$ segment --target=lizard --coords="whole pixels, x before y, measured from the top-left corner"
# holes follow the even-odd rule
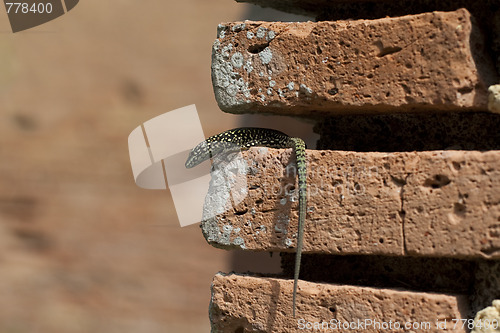
[[[306,146],[303,140],[299,138],[289,136],[279,131],[265,128],[243,127],[226,131],[208,138],[199,144],[191,150],[185,164],[185,168],[191,168],[219,154],[225,154],[236,151],[249,149],[251,147],[289,148],[293,148],[296,156],[298,183],[299,211],[299,215],[294,273],[293,298],[293,317],[295,317],[296,303],[298,283],[301,261],[303,241],[304,227],[306,215],[307,186],[306,177],[306,159],[305,152]]]

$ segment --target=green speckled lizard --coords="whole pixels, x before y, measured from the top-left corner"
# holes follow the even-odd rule
[[[307,190],[306,173],[305,142],[299,138],[290,137],[283,133],[275,130],[262,128],[238,128],[226,131],[217,135],[210,137],[192,149],[185,164],[186,168],[191,168],[216,155],[232,152],[256,146],[262,146],[274,148],[293,148],[295,152],[297,165],[299,204],[299,217],[295,266],[294,275],[293,300],[293,315],[295,318],[296,299],[298,280],[300,269],[304,227],[306,215],[306,194]]]

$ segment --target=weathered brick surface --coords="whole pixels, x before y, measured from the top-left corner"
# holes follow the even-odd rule
[[[487,110],[487,87],[497,81],[493,64],[485,57],[483,38],[476,28],[468,11],[462,9],[452,12],[435,12],[402,17],[352,21],[290,23],[272,22],[235,22],[221,25],[218,30],[218,37],[214,44],[212,60],[212,73],[215,95],[221,109],[233,113],[260,112],[283,114],[301,114],[309,116],[324,114],[340,114],[366,112],[424,112],[430,110]]]
[[[417,153],[414,159],[405,161],[409,172],[403,194],[403,209],[405,213],[404,231],[406,248],[409,254],[448,256],[479,256],[500,258],[500,151],[484,152],[443,151],[431,153]]]
[[[304,251],[311,253],[407,255],[464,258],[500,258],[500,151],[434,151],[430,152],[370,153],[307,150],[309,200],[305,230]],[[233,198],[225,187],[230,176],[217,173],[212,180],[205,207],[205,219],[201,227],[207,240],[216,246],[228,248],[234,247],[262,251],[294,251],[297,226],[297,200],[295,191],[294,158],[290,150],[278,150],[263,148],[253,148],[243,154],[243,160],[234,159],[225,166],[227,170],[246,170],[248,175],[240,177],[232,190]],[[236,194],[241,194],[247,188],[249,193],[239,203]],[[224,208],[228,211],[218,215]],[[236,203],[232,208],[231,200]]]
[[[214,278],[212,286],[212,299],[210,307],[210,317],[212,325],[212,332],[289,332],[319,331],[360,332],[387,332],[412,331],[411,327],[403,330],[405,324],[415,325],[413,331],[438,332],[466,332],[460,327],[453,329],[452,319],[466,318],[467,308],[465,296],[418,292],[400,291],[365,287],[332,285],[300,281],[299,286],[296,318],[292,318],[292,287],[293,281],[274,278],[261,278],[245,276],[217,274]],[[330,326],[324,326],[322,331],[306,325],[327,322]],[[446,330],[436,327],[436,320],[442,324],[446,318],[447,324]],[[351,330],[340,328],[335,329],[333,325],[348,325],[352,323]],[[359,327],[359,323],[367,323],[370,319],[372,324]],[[376,324],[393,326],[380,327]],[[399,324],[401,329],[397,329]]]

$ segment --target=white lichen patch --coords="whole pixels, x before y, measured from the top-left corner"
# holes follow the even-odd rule
[[[221,53],[223,57],[228,58],[229,58],[230,53],[233,47],[232,43],[227,45],[222,48],[222,49]]]
[[[236,96],[236,95],[238,92],[238,87],[236,85],[232,84],[231,84],[227,87],[226,91],[228,95],[232,97]]]
[[[280,202],[281,205],[285,205],[287,203],[287,199],[286,198],[282,198],[280,201]]]
[[[243,67],[243,69],[249,73],[251,73],[252,72],[254,68],[253,68],[251,59],[248,59]]]
[[[256,34],[257,38],[264,38],[266,35],[267,29],[263,27],[259,27]]]
[[[244,82],[243,78],[239,78],[236,82],[236,85],[241,88],[243,88],[245,86],[245,82]]]
[[[285,235],[289,232],[287,232],[287,227],[290,221],[290,219],[287,215],[283,214],[279,214],[276,220],[275,229],[276,232],[281,233],[284,235]]]
[[[267,91],[267,93],[270,97],[273,93],[273,89],[272,88],[268,88]]]
[[[312,93],[313,92],[311,88],[308,87],[304,84],[300,84],[300,86],[299,91],[303,92],[307,95],[310,96]]]
[[[231,242],[231,237],[233,233],[237,233],[241,230],[238,228],[234,228],[230,225],[224,225],[222,228],[222,232],[208,232],[207,241],[215,241],[222,245],[231,246],[236,246],[242,249],[246,249],[243,237],[235,237]],[[214,228],[207,227],[207,223],[214,223],[209,221],[204,221],[205,225],[203,227],[206,231]]]
[[[226,26],[222,24],[219,24],[217,27],[217,38],[222,39],[225,37],[225,32]]]
[[[293,91],[295,88],[295,83],[293,82],[289,82],[287,86],[287,88],[291,91]]]
[[[221,160],[217,159],[211,174],[211,178],[207,195],[205,199],[203,214],[203,221],[214,217],[232,209],[232,202],[236,205],[243,201],[248,193],[248,187],[246,181],[246,176],[248,172],[248,166],[241,153],[237,153],[231,160]],[[246,189],[242,194],[241,189]]]
[[[239,32],[245,29],[246,25],[245,23],[239,23],[241,24],[237,24],[232,27],[232,31],[235,32]]]
[[[276,33],[274,31],[270,30],[267,35],[266,40],[269,41],[273,40],[276,37]]]
[[[246,249],[246,244],[245,246],[244,239],[241,237],[236,237],[233,241],[233,245],[238,246],[242,249]]]
[[[265,48],[265,49],[260,52],[259,53],[259,57],[262,63],[264,64],[268,64],[271,62],[272,58],[272,52],[270,48],[268,47]]]
[[[236,68],[240,68],[243,66],[244,60],[242,53],[238,52],[237,52],[232,55],[231,60],[232,65]]]
[[[252,71],[253,69],[250,58],[245,63],[245,58],[243,54],[239,52],[232,53],[233,47],[231,43],[222,47],[220,43],[214,43],[212,55],[212,79],[216,98],[219,104],[225,106],[234,106],[243,105],[250,102],[251,95],[248,82],[244,81],[241,70]],[[246,68],[241,68],[246,64]]]
[[[213,44],[213,48],[215,51],[219,49],[220,45],[220,41],[217,39],[216,39]]]
[[[237,246],[244,249],[245,245],[242,237],[234,237],[241,232],[241,227],[234,227],[228,223],[221,225],[224,219],[217,216],[229,210],[233,209],[233,205],[239,204],[248,194],[248,186],[246,182],[246,177],[248,170],[248,165],[240,153],[230,155],[232,157],[222,157],[216,156],[214,160],[214,166],[210,183],[203,210],[202,225],[202,229],[207,241],[216,243],[227,246]],[[247,222],[251,225],[251,221]]]
[[[284,245],[287,247],[292,247],[293,241],[291,239],[287,238],[284,240]]]
[[[256,36],[255,35],[252,31],[247,31],[247,35],[246,33],[248,39],[252,39]]]
[[[269,80],[269,85],[270,87],[274,87],[276,85],[276,81],[272,80],[270,82]]]

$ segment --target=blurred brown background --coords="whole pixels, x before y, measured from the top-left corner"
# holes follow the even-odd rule
[[[208,309],[211,279],[217,271],[252,269],[252,261],[209,246],[203,238],[198,225],[180,228],[168,191],[144,191],[134,184],[128,156],[127,138],[131,130],[145,121],[165,112],[196,103],[206,135],[212,135],[241,123],[237,117],[221,113],[214,100],[210,78],[211,48],[219,22],[255,18],[254,9],[230,0],[186,0],[173,3],[165,1],[109,1],[85,0],[64,16],[41,26],[15,34],[11,32],[6,13],[2,9],[0,16],[0,332],[209,332]],[[276,267],[276,257],[270,263]]]
[[[0,302],[0,332],[209,332],[208,308],[211,278],[219,270],[228,270],[228,253],[208,246],[197,225],[180,228],[168,191],[149,191],[138,188],[133,181],[128,154],[127,139],[129,132],[143,122],[162,113],[193,103],[197,105],[205,131],[209,134],[231,127],[234,118],[219,111],[213,96],[210,78],[210,57],[217,24],[223,21],[239,19],[246,8],[229,0],[168,2],[164,1],[108,1],[86,0],[65,15],[44,25],[16,34],[12,34],[4,9],[0,14]]]

